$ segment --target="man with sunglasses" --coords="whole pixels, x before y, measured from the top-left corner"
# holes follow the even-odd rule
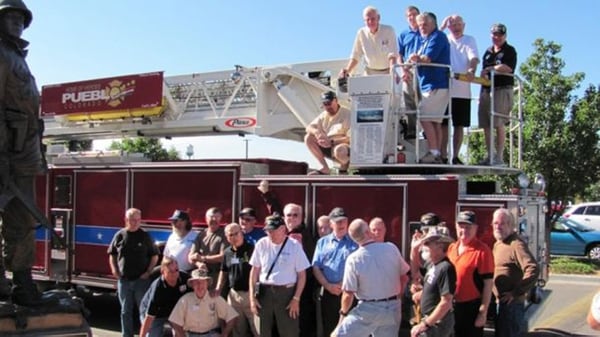
[[[321,166],[320,169],[310,172],[309,175],[330,174],[330,169],[324,157],[327,157],[340,164],[339,173],[346,173],[349,165],[350,145],[350,111],[339,104],[336,94],[332,91],[328,91],[321,94],[321,99],[324,109],[306,128],[306,133],[304,141],[312,155],[315,157]]]
[[[194,265],[188,261],[188,256],[198,232],[192,231],[192,225],[190,217],[188,213],[182,210],[175,210],[173,214],[169,219],[171,222],[172,228],[172,232],[168,238],[163,253],[164,256],[169,256],[173,258],[177,261],[180,271],[189,272],[194,269]]]
[[[296,239],[302,246],[303,250],[309,261],[312,261],[316,245],[316,240],[310,228],[305,224],[303,214],[303,209],[300,205],[292,203],[287,203],[283,210],[285,223],[289,237]],[[316,313],[315,304],[312,296],[317,285],[313,273],[309,272],[306,275],[306,283],[300,299],[300,336],[314,336],[316,327],[314,320]]]
[[[297,240],[287,237],[287,231],[284,220],[278,215],[266,217],[264,228],[268,236],[259,240],[256,245],[249,263],[252,265],[249,284],[251,307],[253,313],[258,316],[259,322],[258,327],[261,337],[272,337],[272,329],[276,326],[279,336],[292,337],[300,337],[299,315],[303,312],[300,303],[300,298],[306,282],[306,269],[311,265]],[[254,286],[258,281],[260,285],[257,290]]]
[[[225,249],[223,261],[215,290],[219,294],[226,284],[228,279],[230,290],[227,297],[227,302],[238,312],[239,316],[234,325],[233,332],[233,337],[245,337],[251,335],[255,337],[259,336],[254,320],[254,315],[251,310],[249,294],[249,287],[250,271],[252,267],[249,263],[250,259],[254,250],[254,244],[249,241],[243,231],[242,226],[236,223],[230,223],[225,228],[225,235],[227,240],[230,245]],[[261,230],[256,227],[255,230]]]
[[[255,227],[256,221],[256,212],[253,208],[245,207],[240,211],[239,216],[239,223],[241,227],[244,237],[250,244],[255,245],[258,240],[267,235],[261,228]]]

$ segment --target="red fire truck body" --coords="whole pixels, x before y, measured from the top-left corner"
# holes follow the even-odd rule
[[[517,215],[520,195],[471,195],[466,193],[460,175],[452,174],[428,175],[401,174],[393,175],[306,176],[307,164],[272,160],[198,161],[119,163],[53,165],[47,174],[38,179],[38,204],[43,205],[53,224],[66,241],[67,249],[61,249],[51,240],[47,230],[38,229],[35,277],[40,280],[98,288],[115,289],[116,281],[111,275],[108,263],[107,249],[114,234],[123,227],[124,211],[131,206],[141,209],[144,227],[158,243],[166,241],[171,229],[167,219],[175,209],[189,210],[196,230],[205,225],[204,212],[213,205],[223,210],[223,224],[237,221],[239,210],[244,207],[256,208],[260,223],[269,212],[257,187],[260,181],[265,179],[270,182],[270,188],[282,204],[292,202],[303,206],[305,221],[316,235],[315,223],[317,218],[338,206],[344,207],[351,217],[368,220],[377,216],[383,218],[388,229],[387,240],[396,244],[407,257],[410,243],[409,222],[418,220],[422,214],[433,211],[442,217],[452,232],[457,211],[467,209],[475,211],[480,224],[478,236],[490,244],[494,242],[490,225],[492,211],[499,207],[508,207]],[[544,234],[536,230],[536,235]]]

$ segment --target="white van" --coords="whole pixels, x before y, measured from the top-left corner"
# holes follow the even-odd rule
[[[563,217],[567,218],[588,226],[597,230],[600,230],[600,202],[589,202],[585,203],[577,204],[571,206],[564,211]]]

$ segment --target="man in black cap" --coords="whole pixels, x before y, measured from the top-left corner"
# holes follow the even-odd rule
[[[278,215],[266,217],[264,229],[269,237],[258,240],[249,263],[252,265],[249,287],[250,291],[251,310],[259,319],[257,326],[261,337],[272,337],[272,328],[276,325],[279,336],[292,337],[298,337],[300,333],[299,320],[301,295],[306,281],[306,270],[310,265],[300,243],[296,240],[287,236],[287,230],[284,220]],[[254,287],[258,282],[260,287]]]
[[[244,235],[244,239],[250,243],[250,244],[255,245],[258,240],[267,235],[262,229],[255,227],[256,221],[256,212],[253,208],[245,207],[240,211],[239,216],[239,222],[241,226]]]
[[[416,235],[411,243],[411,248],[422,247],[429,252],[429,262],[427,262],[427,272],[422,282],[421,290],[416,291],[413,295],[413,301],[420,303],[421,319],[411,330],[411,337],[448,337],[453,333],[454,321],[453,302],[456,285],[456,272],[454,267],[447,257],[447,251],[450,244],[454,241],[448,234],[447,228],[442,226],[430,227],[424,237]]]
[[[185,272],[189,272],[194,269],[194,265],[188,261],[188,256],[196,238],[198,233],[192,230],[192,225],[190,217],[188,213],[182,210],[175,210],[172,216],[167,219],[171,221],[172,228],[172,232],[168,238],[162,255],[170,257],[177,261],[179,269]]]
[[[513,95],[514,79],[513,75],[517,64],[517,53],[514,47],[508,44],[506,40],[507,29],[504,24],[498,23],[491,26],[491,37],[493,45],[487,49],[483,56],[481,76],[493,80],[494,92],[494,103],[493,112],[500,115],[493,115],[493,125],[492,122],[491,99],[490,95],[491,87],[482,86],[480,96],[478,113],[479,125],[484,131],[488,155],[484,160],[478,164],[483,165],[504,166],[503,153],[505,142],[505,126],[509,121],[508,117],[511,112],[513,104]],[[496,132],[495,144],[491,144],[492,125]]]
[[[310,151],[322,167],[309,173],[310,175],[329,174],[330,170],[324,157],[330,158],[340,164],[339,173],[346,173],[349,165],[350,145],[350,111],[339,104],[336,94],[332,90],[322,93],[321,98],[324,109],[306,128],[306,135],[304,141]]]
[[[348,234],[348,218],[343,208],[337,207],[330,212],[329,216],[332,233],[325,236],[319,239],[312,262],[312,272],[322,288],[320,292],[321,317],[316,319],[322,319],[324,336],[329,336],[336,326],[339,321],[339,312],[341,303],[342,289],[342,284],[344,273],[346,260],[351,253],[358,249],[358,245],[352,240]]]

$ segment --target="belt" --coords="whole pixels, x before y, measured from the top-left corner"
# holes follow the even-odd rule
[[[400,297],[397,295],[393,295],[393,296],[386,298],[380,299],[376,299],[362,300],[365,302],[380,302],[396,300]]]
[[[286,284],[282,285],[278,285],[268,284],[261,283],[260,285],[266,288],[278,289],[293,288],[295,285],[295,283]]]
[[[197,336],[208,335],[214,333],[218,333],[220,329],[216,328],[214,329],[213,329],[203,332],[186,331],[187,334],[191,337]]]
[[[512,88],[515,86],[511,85],[505,85],[501,86],[495,86],[494,88],[495,90],[502,89]],[[484,91],[491,91],[491,87],[482,87],[481,89]]]
[[[368,70],[377,71],[389,71],[390,68],[377,69],[369,67],[364,67]]]

